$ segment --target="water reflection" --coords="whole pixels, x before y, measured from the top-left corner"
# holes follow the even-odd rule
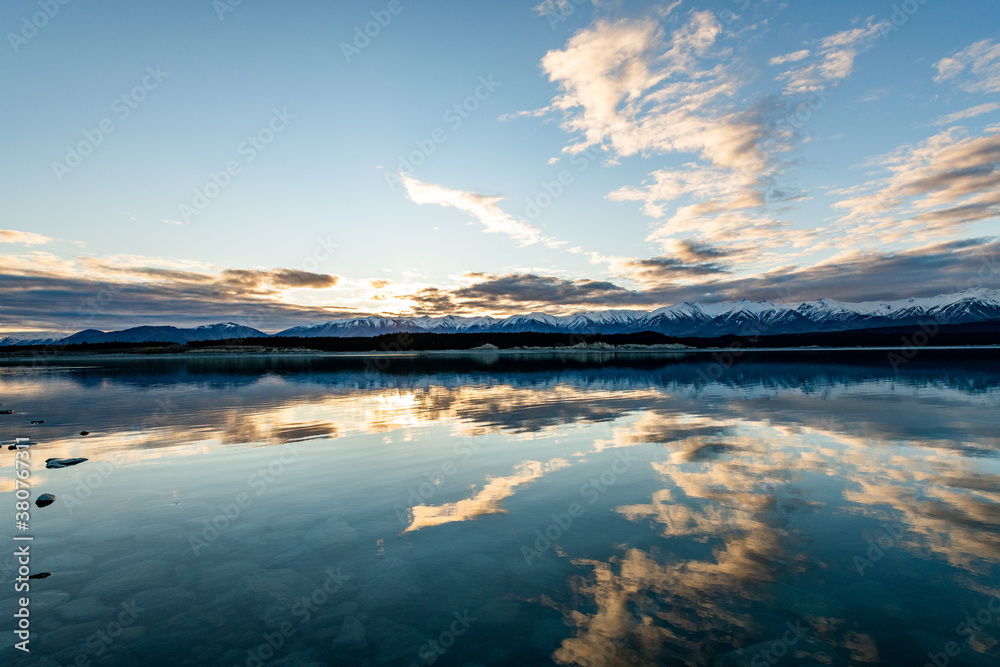
[[[705,356],[488,359],[396,359],[384,372],[371,372],[361,359],[211,359],[0,367],[0,402],[16,411],[4,417],[4,442],[29,435],[38,442],[36,458],[85,456],[92,460],[71,470],[33,469],[34,488],[54,489],[66,504],[101,462],[113,462],[114,473],[71,515],[46,514],[41,548],[87,555],[65,561],[39,591],[45,630],[38,653],[68,663],[85,647],[89,629],[125,597],[138,594],[151,609],[134,641],[108,649],[117,659],[146,664],[241,664],[262,634],[295,617],[295,604],[340,569],[347,574],[272,664],[431,664],[556,664],[599,665],[922,664],[954,641],[962,653],[956,664],[995,664],[1000,655],[1000,614],[960,634],[956,626],[1000,597],[1000,441],[995,418],[1000,401],[1000,360],[926,353],[895,373],[880,355],[777,357],[753,354],[724,366]],[[466,608],[478,620],[443,654],[426,647]],[[243,492],[252,501],[212,536],[211,522]],[[639,461],[627,473],[602,483],[601,475],[623,451]],[[12,462],[0,466],[0,492],[13,492]],[[128,554],[98,540],[130,539]],[[553,542],[526,560],[524,546]],[[562,518],[575,502],[581,509],[572,522]],[[107,512],[117,521],[87,525]]]

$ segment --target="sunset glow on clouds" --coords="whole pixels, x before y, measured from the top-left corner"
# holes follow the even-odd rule
[[[88,6],[67,10],[3,61],[4,75],[24,99],[0,111],[13,134],[2,156],[3,331],[21,332],[238,321],[266,330],[362,314],[477,315],[659,307],[682,301],[904,298],[959,291],[972,283],[1000,287],[995,258],[1000,245],[1000,31],[991,0],[948,5],[918,2],[909,14],[888,3],[854,0],[818,8],[775,2],[546,2],[483,7],[474,4],[405,5],[390,27],[348,59],[341,48],[377,7],[267,7],[244,4],[220,21],[209,6],[194,8],[127,10]],[[269,36],[303,26],[297,50]],[[52,163],[66,163],[68,151],[80,154],[79,165],[55,178]],[[94,27],[121,24],[123,39],[107,42]],[[1,12],[6,26],[20,25],[20,9],[11,5]],[[192,218],[177,213],[201,195],[206,205]],[[142,77],[154,65],[167,74],[151,88]],[[276,109],[290,113],[279,133],[270,126]]]

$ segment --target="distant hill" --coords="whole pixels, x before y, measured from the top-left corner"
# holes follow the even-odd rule
[[[652,332],[676,338],[716,338],[728,336],[768,336],[894,329],[932,324],[981,331],[984,324],[1000,324],[1000,291],[980,288],[941,296],[881,302],[846,303],[825,299],[794,304],[777,304],[767,301],[703,304],[686,302],[648,312],[639,310],[609,310],[561,316],[533,313],[502,318],[445,316],[399,317],[373,316],[335,320],[307,326],[298,326],[273,334],[271,338],[367,338],[389,334],[459,334],[546,333],[592,335],[634,334]],[[170,326],[145,326],[110,332],[86,330],[58,340],[0,339],[0,346],[121,342],[126,343],[163,342],[183,344],[191,342],[268,337],[265,332],[229,322],[184,329]]]
[[[234,338],[247,338],[264,337],[268,335],[253,328],[231,323],[222,323],[191,328],[179,328],[171,326],[141,326],[120,331],[106,332],[91,329],[78,332],[56,342],[63,345],[119,342],[125,343],[162,342],[185,344],[194,341],[219,340]]]

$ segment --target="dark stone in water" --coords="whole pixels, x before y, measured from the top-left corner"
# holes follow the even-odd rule
[[[48,572],[44,572],[42,573],[35,574],[29,576],[29,579],[44,579],[52,575]]]
[[[89,432],[87,431],[82,431],[79,433],[82,437],[83,436],[89,435]]]
[[[58,469],[75,465],[87,461],[87,458],[71,458],[67,459],[51,458],[46,460],[46,468],[51,469]]]
[[[37,498],[35,502],[36,506],[40,507],[44,507],[52,504],[56,500],[56,496],[52,494],[47,493],[43,493]]]

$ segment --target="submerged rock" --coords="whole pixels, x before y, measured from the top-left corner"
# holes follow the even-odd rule
[[[368,644],[367,632],[364,625],[358,617],[349,617],[343,620],[340,633],[333,643],[333,648],[340,649],[346,648],[360,651],[365,649]]]
[[[89,620],[99,620],[103,618],[114,614],[116,610],[102,603],[98,596],[89,596],[86,597],[74,599],[64,604],[60,609],[60,615],[68,621],[75,622],[81,622]]]
[[[66,459],[54,458],[46,459],[46,468],[51,469],[57,469],[72,466],[87,461],[87,458],[72,458]]]
[[[52,504],[56,500],[56,496],[52,494],[47,493],[43,493],[36,499],[35,503],[37,507],[44,507]]]

